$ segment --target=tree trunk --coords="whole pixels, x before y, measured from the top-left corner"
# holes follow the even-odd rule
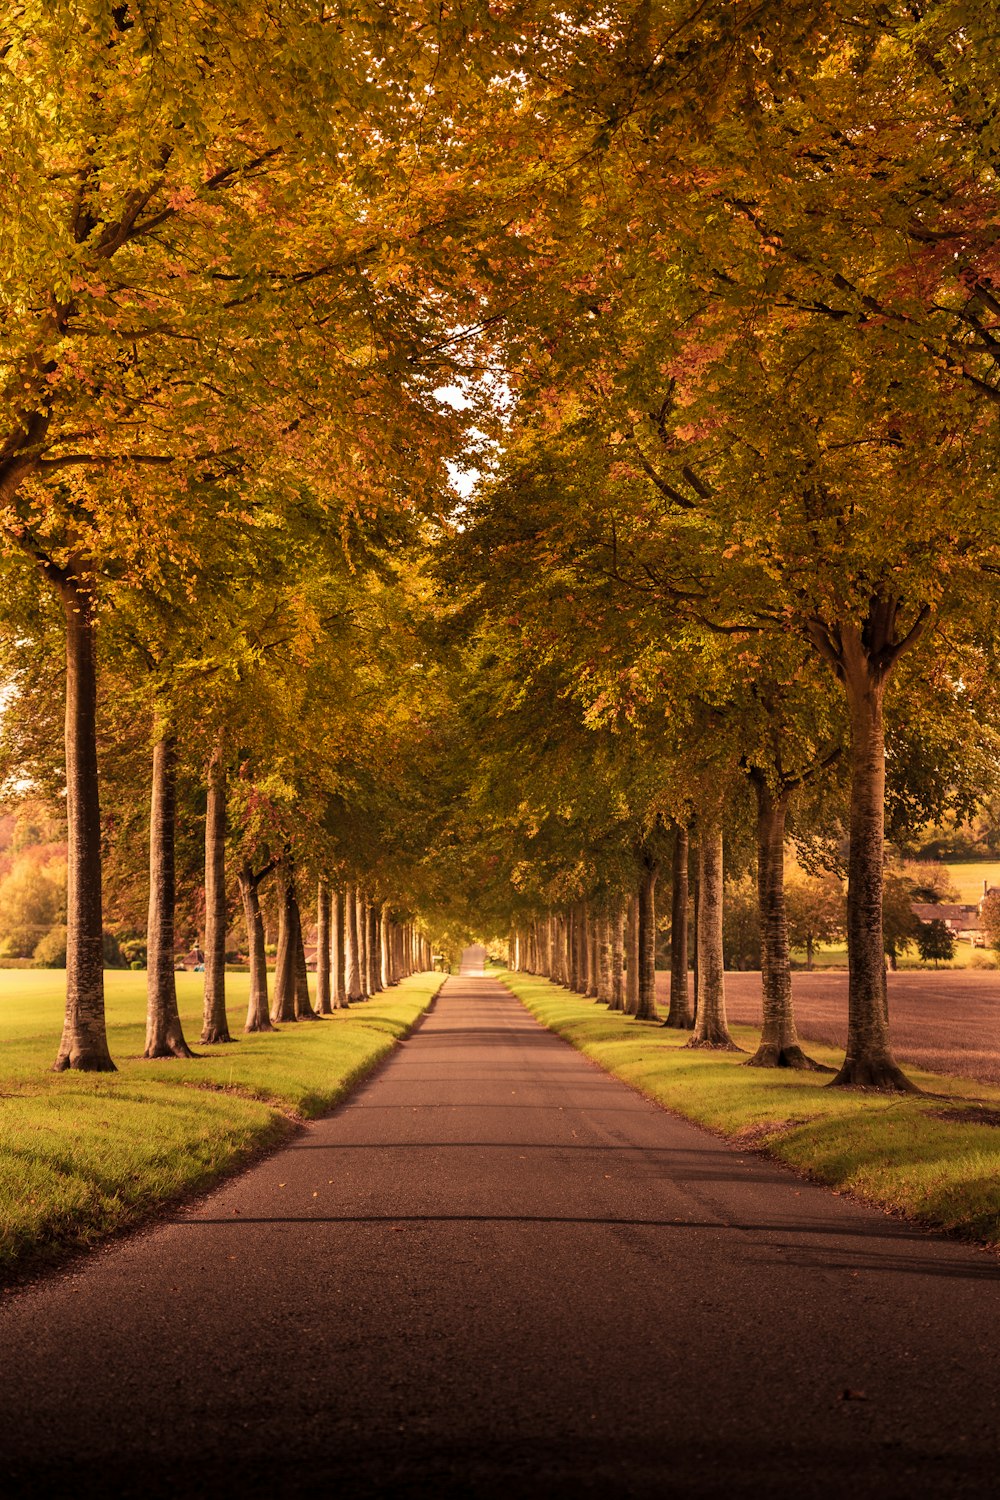
[[[723,949],[723,840],[721,826],[699,821],[698,855],[699,917],[696,937],[698,953],[699,995],[698,1012],[694,1030],[687,1046],[739,1050],[729,1033],[726,1014]]]
[[[369,977],[369,938],[368,901],[359,891],[356,898],[357,904],[357,920],[358,942],[359,974],[361,989],[361,999],[366,1000],[370,998]]]
[[[380,926],[381,947],[380,952],[380,965],[382,985],[383,989],[387,989],[395,984],[392,961],[392,922],[390,910],[388,903],[384,903],[382,908]]]
[[[885,766],[883,711],[885,672],[874,666],[858,629],[842,628],[842,668],[851,722],[851,771],[850,838],[847,914],[849,975],[848,1034],[845,1060],[831,1085],[863,1087],[898,1092],[919,1092],[896,1064],[890,1045],[882,910],[883,892]]]
[[[264,926],[258,896],[259,878],[255,877],[249,864],[245,862],[238,872],[238,881],[245,918],[250,969],[250,990],[245,1028],[246,1033],[273,1031],[268,1008],[267,977]]]
[[[369,993],[373,995],[382,991],[383,987],[381,979],[381,905],[373,901],[368,903],[368,927],[369,937],[368,946],[369,980],[368,985]]]
[[[147,933],[147,1013],[144,1057],[148,1059],[170,1057],[190,1058],[194,1056],[183,1037],[176,996],[174,946],[175,900],[176,741],[167,731],[154,744],[149,841],[149,899]]]
[[[92,588],[73,577],[60,580],[59,591],[66,622],[65,755],[68,842],[67,865],[67,937],[66,1000],[63,1029],[54,1070],[115,1071],[107,1043],[104,1000],[102,878],[99,779],[96,740],[96,642]]]
[[[672,873],[671,937],[671,969],[669,1010],[663,1025],[677,1029],[692,1029],[694,1021],[689,993],[688,970],[688,883],[689,837],[687,829],[679,823],[675,825]]]
[[[611,919],[605,908],[597,920],[597,998],[601,1003],[610,1004],[612,997],[612,956]]]
[[[321,876],[318,881],[317,894],[317,920],[316,991],[317,997],[316,1009],[319,1015],[332,1015],[331,990],[331,944],[330,937],[331,895],[329,885],[325,877]]]
[[[623,1012],[625,1007],[625,903],[621,897],[615,896],[611,921],[611,993],[609,1007],[610,1011]]]
[[[230,1043],[233,1039],[229,1030],[226,1006],[225,955],[227,918],[225,863],[226,815],[226,775],[221,734],[216,742],[209,763],[207,781],[207,803],[205,827],[205,902],[206,906],[203,1026],[200,1040],[202,1044]]]
[[[296,919],[297,907],[294,896],[294,880],[289,861],[285,858],[278,866],[280,897],[278,941],[271,1020],[276,1024],[296,1022],[295,990],[296,986]]]
[[[345,925],[346,931],[347,971],[346,978],[348,1003],[358,1002],[362,999],[358,923],[358,905],[354,883],[349,883],[345,888]]]
[[[813,971],[813,959],[814,941],[810,934],[806,939],[807,972]]]
[[[597,926],[591,903],[584,903],[584,925],[587,956],[587,981],[586,994],[588,998],[597,999],[599,995],[598,972],[598,949]]]
[[[626,947],[626,983],[625,1010],[627,1014],[636,1015],[638,1010],[639,996],[640,942],[638,912],[638,897],[632,894],[628,899]]]
[[[763,1028],[758,1048],[746,1065],[758,1067],[786,1067],[801,1070],[828,1071],[808,1057],[800,1046],[794,1022],[786,904],[784,886],[784,846],[786,814],[790,791],[786,788],[773,791],[764,773],[754,771],[751,776],[757,801],[757,880],[761,938]]]
[[[347,1008],[348,1004],[345,972],[346,952],[346,905],[343,891],[335,888],[331,894],[331,949],[332,1001],[335,1009]]]
[[[638,950],[639,956],[637,1005],[635,1014],[638,1020],[658,1020],[655,999],[655,967],[656,945],[655,889],[659,866],[658,860],[644,856],[640,869],[640,881],[638,899]]]
[[[698,873],[700,866],[700,835],[699,840],[696,844],[695,855],[695,877],[693,883],[692,903],[693,911],[693,921],[695,937],[693,959],[693,1007],[694,1025],[696,1025],[699,1009],[700,987],[700,979],[698,933],[700,929],[700,881]]]
[[[313,1007],[309,990],[308,973],[304,947],[304,937],[301,916],[293,875],[291,889],[294,929],[293,945],[294,955],[294,1003],[296,1020],[319,1020],[319,1016]]]

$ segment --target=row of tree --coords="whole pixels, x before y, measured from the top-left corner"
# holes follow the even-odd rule
[[[882,921],[884,828],[971,811],[995,779],[997,506],[996,82],[990,5],[801,6],[625,0],[607,7],[404,3],[319,9],[309,0],[277,0],[264,9],[65,2],[12,17],[1,60],[0,131],[19,167],[0,186],[9,241],[0,276],[5,333],[0,388],[0,528],[6,540],[5,645],[19,720],[9,731],[12,773],[65,788],[68,831],[67,1012],[60,1066],[104,1067],[102,953],[104,887],[125,890],[140,821],[137,765],[153,756],[150,933],[164,952],[175,804],[186,778],[216,800],[228,789],[233,867],[253,876],[273,858],[455,933],[477,909],[488,927],[558,915],[635,893],[637,939],[647,991],[654,879],[683,833],[697,850],[700,1040],[729,1045],[716,1009],[722,833],[757,850],[768,1056],[796,1058],[790,1023],[783,849],[789,819],[818,868],[836,822],[848,836],[849,1043],[839,1083],[905,1089],[889,1043]],[[65,662],[64,758],[52,757],[59,657]],[[469,503],[457,503],[448,465],[480,473]]]

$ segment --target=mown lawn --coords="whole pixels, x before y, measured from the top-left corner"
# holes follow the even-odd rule
[[[286,1025],[276,1034],[241,1035],[249,977],[237,974],[226,976],[231,1024],[237,1043],[196,1049],[201,1055],[193,1061],[142,1061],[146,974],[112,971],[106,973],[110,1046],[119,1071],[111,1075],[54,1074],[50,1071],[59,1040],[64,976],[53,971],[0,971],[0,1278],[99,1239],[144,1217],[155,1207],[210,1181],[293,1131],[297,1120],[325,1113],[405,1035],[441,986],[441,974],[416,975],[383,995],[324,1020]],[[188,1041],[195,1045],[200,1028],[202,975],[178,975],[178,995]]]
[[[759,1148],[831,1185],[848,1190],[873,1203],[994,1246],[1000,1246],[1000,1089],[981,1083],[906,1068],[910,1077],[933,1097],[885,1096],[828,1088],[829,1076],[746,1068],[742,1055],[685,1048],[686,1034],[625,1018],[542,979],[508,972],[501,976],[537,1019],[609,1071],[675,1112],[744,1144]],[[810,1043],[807,1050],[819,1061],[836,1067],[843,1054]],[[732,1027],[735,1040],[750,1051],[757,1045],[756,1028]]]

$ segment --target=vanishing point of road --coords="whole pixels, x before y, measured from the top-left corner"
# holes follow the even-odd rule
[[[329,1118],[306,1126],[291,1144],[170,1218],[3,1298],[0,1314],[3,1385],[0,1492],[6,1496],[498,1496],[977,1496],[997,1494],[1000,1417],[1000,1268],[995,1258],[868,1210],[678,1120],[603,1073],[535,1023],[496,980],[470,972],[448,980],[432,1011],[383,1068]]]

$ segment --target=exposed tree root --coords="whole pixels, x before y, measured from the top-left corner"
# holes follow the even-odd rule
[[[762,1068],[786,1068],[794,1070],[834,1074],[835,1070],[831,1067],[820,1063],[806,1055],[798,1044],[782,1048],[775,1044],[762,1044],[758,1048],[757,1052],[747,1059],[746,1066]]]
[[[848,1058],[828,1086],[860,1089],[891,1093],[920,1095],[924,1092],[906,1076],[893,1060],[885,1058],[869,1060]]]
[[[746,1051],[729,1037],[711,1038],[701,1038],[691,1037],[685,1045],[687,1048],[709,1050],[715,1050],[740,1053]]]

